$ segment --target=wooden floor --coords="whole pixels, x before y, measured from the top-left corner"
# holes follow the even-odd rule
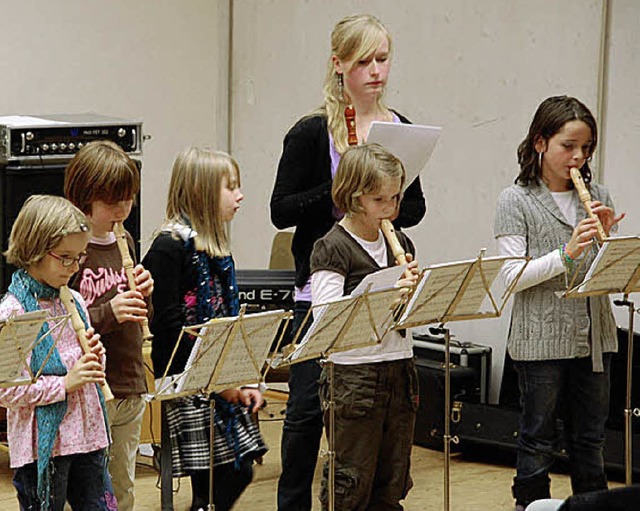
[[[479,461],[466,454],[453,454],[451,462],[451,477],[450,510],[455,511],[511,511],[514,507],[510,492],[513,471],[510,456],[501,464],[491,455],[493,462],[487,463],[485,454]],[[255,465],[254,480],[242,496],[235,507],[235,511],[275,510],[277,481],[280,471],[279,447],[282,425],[282,421],[269,421],[261,420],[261,430],[270,448],[261,465]],[[411,473],[415,486],[404,503],[406,511],[439,510],[443,509],[444,464],[443,453],[416,446],[413,448]],[[136,476],[137,511],[160,511],[160,491],[158,487],[158,476],[152,465],[150,458],[141,457]],[[0,511],[18,511],[18,507],[11,481],[11,471],[8,467],[8,455],[4,448],[0,454]],[[185,479],[180,482],[176,481],[176,492],[174,496],[174,510],[179,511],[189,510],[190,498],[189,480]],[[552,493],[555,498],[566,498],[570,493],[568,476],[561,474],[552,476]],[[321,471],[317,469],[314,487],[314,510],[320,509],[317,499]]]

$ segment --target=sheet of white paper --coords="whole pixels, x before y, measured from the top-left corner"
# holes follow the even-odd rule
[[[407,265],[400,265],[387,268],[365,276],[354,290],[352,291],[351,296],[357,296],[362,294],[366,291],[373,292],[389,288],[394,287],[406,269]]]
[[[441,133],[440,127],[411,124],[373,121],[367,139],[367,143],[378,143],[402,161],[405,167],[407,178],[405,182],[405,188],[410,185],[425,167],[432,154]]]

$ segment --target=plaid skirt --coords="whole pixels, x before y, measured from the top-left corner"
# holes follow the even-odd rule
[[[210,433],[210,409],[207,403],[199,405],[196,396],[172,400],[167,407],[167,418],[172,450],[172,464],[174,477],[184,477],[192,471],[209,470]],[[247,459],[254,459],[265,454],[268,449],[246,407],[241,405],[228,403],[216,395],[214,442],[214,465],[221,465]]]

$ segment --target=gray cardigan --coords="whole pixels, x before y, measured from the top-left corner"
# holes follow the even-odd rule
[[[603,372],[602,353],[617,351],[616,327],[608,296],[585,298],[559,298],[555,293],[566,289],[565,273],[515,294],[508,341],[508,349],[512,359],[525,361],[563,359],[592,356],[594,372]],[[526,254],[534,259],[542,256],[560,247],[570,239],[574,228],[563,215],[545,184],[541,183],[527,186],[513,185],[501,192],[497,207],[494,226],[495,237],[512,235],[525,237],[527,248]],[[582,280],[595,255],[593,250],[585,250],[575,266],[582,264],[576,283]],[[604,187],[591,183],[591,197],[613,208],[610,196]],[[578,201],[576,223],[586,217],[586,213]]]

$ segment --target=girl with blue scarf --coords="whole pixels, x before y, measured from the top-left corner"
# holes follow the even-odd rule
[[[182,327],[202,323],[214,318],[238,315],[238,297],[234,262],[230,254],[226,226],[236,213],[243,197],[237,163],[227,154],[193,146],[180,154],[174,164],[169,190],[165,224],[141,264],[151,272],[154,280],[153,306],[155,312],[150,326],[153,334],[152,357],[156,378],[162,377],[169,366],[168,374],[176,374],[183,371],[195,339],[183,337],[177,352],[173,354]],[[230,510],[253,477],[252,461],[266,452],[266,446],[248,412],[257,410],[263,400],[257,388],[225,389],[211,397],[215,399],[214,474],[214,504],[217,511]],[[173,399],[168,402],[167,420],[171,439],[173,475],[190,477],[193,497],[191,511],[207,509],[209,502],[209,407],[200,405],[194,397]]]
[[[99,339],[87,322],[84,302],[78,294],[73,294],[87,328],[90,353],[84,355],[70,321],[52,333],[49,329],[55,325],[46,321],[27,360],[32,373],[41,375],[31,384],[0,389],[0,406],[8,407],[8,437],[11,466],[15,469],[14,481],[21,510],[62,511],[67,501],[73,509],[117,510],[106,465],[109,441],[104,410],[104,399],[99,388],[104,379],[104,349]],[[0,303],[0,318],[5,319],[31,311],[46,310],[51,318],[68,314],[59,298],[59,287],[65,286],[86,255],[85,251],[90,235],[86,217],[65,198],[39,195],[30,197],[23,206],[12,228],[6,257],[8,262],[17,267],[7,293]]]

